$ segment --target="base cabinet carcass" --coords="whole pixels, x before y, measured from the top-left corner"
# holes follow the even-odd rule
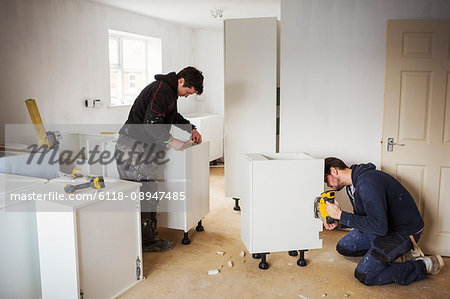
[[[303,153],[277,153],[271,154],[249,153],[243,155],[243,162],[245,171],[242,175],[241,222],[241,238],[250,253],[264,255],[255,257],[262,257],[265,264],[265,253],[287,251],[292,255],[299,249],[301,258],[305,250],[322,248],[322,241],[319,237],[319,233],[322,229],[322,222],[314,217],[314,199],[323,192],[323,182],[324,160],[313,158]]]

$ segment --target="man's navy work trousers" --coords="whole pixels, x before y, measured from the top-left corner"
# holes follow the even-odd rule
[[[364,256],[356,267],[354,275],[361,282],[367,285],[379,285],[393,283],[397,283],[403,285],[407,285],[413,282],[426,278],[427,274],[425,264],[421,261],[393,262],[398,258],[414,247],[413,246],[409,236],[395,233],[389,233],[384,236],[379,236],[372,234],[362,232],[354,228],[339,241],[336,248],[339,253],[345,256]],[[416,243],[420,237],[420,232],[414,235]]]

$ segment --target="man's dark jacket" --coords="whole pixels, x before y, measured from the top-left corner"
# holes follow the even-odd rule
[[[121,134],[126,135],[147,143],[154,143],[161,144],[170,139],[170,124],[178,124],[180,128],[190,133],[195,127],[177,111],[178,87],[178,79],[174,71],[165,75],[155,75],[155,81],[144,88],[136,99],[130,111],[127,121],[120,131]]]
[[[408,191],[394,178],[388,174],[375,169],[375,165],[370,163],[351,166],[352,172],[351,177],[355,190],[353,200],[348,186],[347,190],[354,209],[354,214],[343,211],[339,222],[345,226],[354,228],[364,232],[383,236],[389,233],[414,234],[420,231],[424,225],[422,218],[412,197]]]

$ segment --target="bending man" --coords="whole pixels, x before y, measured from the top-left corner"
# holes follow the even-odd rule
[[[116,151],[116,156],[118,171],[121,179],[142,182],[141,192],[147,197],[141,203],[141,219],[143,252],[170,250],[174,246],[173,242],[159,239],[157,231],[157,218],[156,209],[160,201],[148,195],[157,193],[157,177],[159,166],[168,161],[164,160],[166,147],[170,146],[176,150],[183,150],[186,143],[172,137],[169,132],[173,123],[191,134],[191,140],[197,143],[202,143],[202,137],[193,125],[180,114],[177,109],[177,103],[178,97],[187,97],[195,93],[202,94],[204,77],[200,71],[193,67],[186,67],[178,73],[172,72],[165,75],[156,75],[154,81],[142,90],[131,108],[128,119],[120,131],[120,136],[117,142]]]

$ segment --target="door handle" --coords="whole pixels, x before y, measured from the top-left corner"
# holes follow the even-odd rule
[[[405,144],[397,143],[394,142],[394,138],[388,138],[387,149],[387,151],[392,152],[393,150],[394,145],[403,146],[405,146]]]

